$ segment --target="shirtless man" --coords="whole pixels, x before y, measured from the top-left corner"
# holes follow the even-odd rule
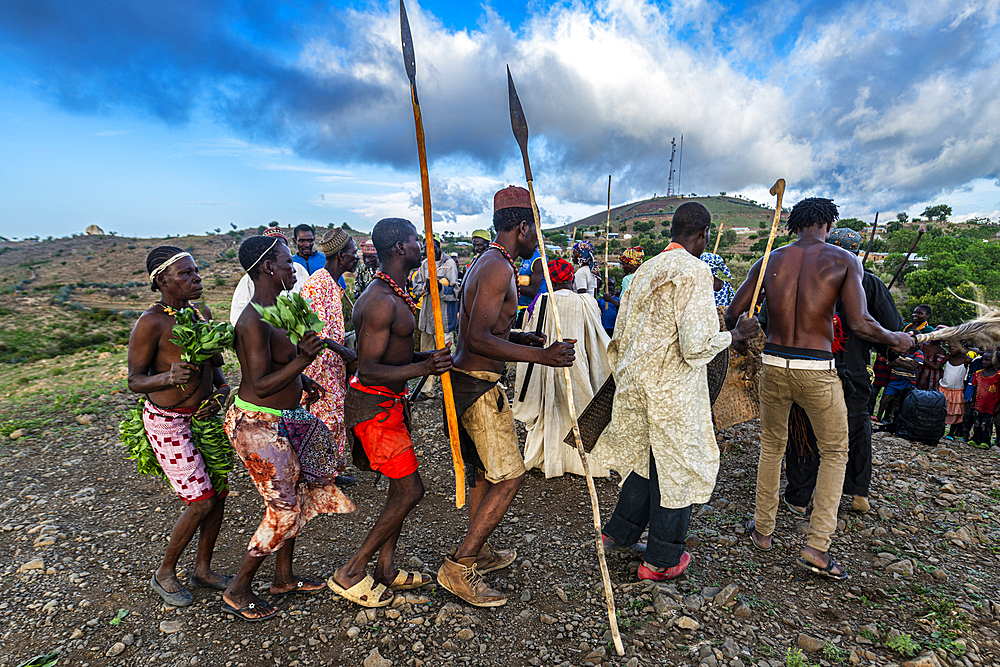
[[[507,361],[523,361],[558,367],[571,366],[574,360],[574,341],[557,342],[544,349],[544,338],[528,333],[510,333],[517,309],[517,274],[511,255],[527,259],[532,257],[537,241],[528,190],[511,186],[495,194],[494,227],[498,236],[469,271],[465,279],[460,307],[460,322],[454,373],[452,379],[466,468],[475,470],[468,501],[470,519],[468,533],[452,558],[448,556],[438,572],[438,583],[471,605],[491,608],[505,604],[506,598],[483,582],[481,574],[506,567],[517,557],[514,550],[493,550],[486,541],[502,519],[524,479],[525,472],[507,396],[497,385]]]
[[[402,288],[409,271],[421,265],[421,249],[416,230],[410,221],[398,218],[379,220],[371,234],[383,270],[374,274],[373,281],[355,304],[353,318],[358,344],[358,373],[350,380],[345,418],[349,441],[359,440],[372,470],[383,474],[390,480],[386,502],[374,526],[351,559],[327,581],[330,588],[344,597],[365,607],[380,607],[391,603],[393,595],[385,590],[408,590],[429,584],[433,579],[420,573],[395,569],[392,562],[404,519],[423,497],[424,490],[410,436],[406,383],[408,379],[430,374],[439,375],[451,369],[452,361],[449,348],[428,352],[414,353],[415,305]],[[377,550],[379,554],[373,578],[364,568]]]
[[[212,317],[209,308],[191,303],[202,295],[202,283],[196,263],[189,253],[171,245],[152,249],[147,258],[152,290],[160,292],[161,298],[142,314],[131,333],[128,350],[128,385],[130,390],[148,396],[143,408],[143,421],[150,443],[171,486],[187,506],[173,527],[163,560],[151,579],[150,586],[171,606],[192,605],[193,595],[176,578],[176,562],[196,531],[201,528],[194,573],[190,577],[191,586],[224,589],[233,578],[214,573],[210,566],[215,544],[220,530],[228,488],[217,492],[212,486],[204,460],[198,450],[191,427],[192,418],[206,419],[218,413],[228,397],[229,388],[221,371],[222,359],[220,354],[198,366],[181,361],[181,349],[171,342],[174,313],[185,308],[195,308],[206,321]]]
[[[772,251],[763,283],[762,296],[767,296],[768,335],[760,381],[761,452],[758,469],[755,516],[747,525],[752,542],[758,549],[770,550],[778,505],[781,464],[788,437],[788,418],[792,402],[802,406],[815,428],[820,459],[807,544],[796,563],[803,568],[834,579],[847,579],[847,573],[828,553],[835,529],[848,455],[848,421],[842,386],[836,371],[832,352],[834,306],[841,298],[843,323],[859,338],[891,347],[901,353],[914,345],[911,335],[884,329],[868,313],[862,282],[862,266],[856,256],[826,242],[839,215],[835,204],[829,199],[812,198],[796,203],[787,222],[788,231],[797,235],[798,241]],[[740,314],[750,310],[752,296],[760,271],[761,261],[756,262],[727,310],[727,325],[733,325]]]
[[[269,591],[273,597],[294,593],[315,594],[326,588],[326,583],[294,575],[292,565],[295,538],[307,521],[320,514],[352,512],[355,505],[339,490],[335,482],[340,457],[332,445],[333,437],[327,427],[299,404],[304,390],[312,404],[323,389],[302,373],[326,346],[322,338],[310,331],[294,345],[286,332],[268,325],[252,305],[273,306],[282,290],[292,287],[296,280],[289,248],[276,239],[252,235],[240,245],[239,261],[255,284],[251,305],[242,312],[236,327],[235,346],[242,374],[238,395],[226,415],[225,429],[265,504],[265,516],[253,536],[235,579],[223,595],[222,612],[247,621],[259,621],[275,617],[278,610],[259,598],[252,589],[252,580],[267,555],[276,552],[275,575]]]

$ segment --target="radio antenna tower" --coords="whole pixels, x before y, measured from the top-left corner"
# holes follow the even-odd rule
[[[666,196],[671,197],[675,195],[674,179],[675,177],[674,162],[676,150],[676,145],[675,138],[672,138],[671,144],[670,167],[668,179],[668,184]]]
[[[684,137],[682,133],[680,141],[680,152],[678,160],[678,173],[676,181],[676,187],[678,191],[680,191],[681,175],[682,171],[683,157],[683,145]]]

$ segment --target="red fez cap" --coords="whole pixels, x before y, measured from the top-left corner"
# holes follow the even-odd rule
[[[511,185],[497,192],[494,197],[494,211],[510,208],[531,208],[530,196],[527,189]]]

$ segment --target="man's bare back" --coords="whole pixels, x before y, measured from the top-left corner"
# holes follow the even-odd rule
[[[840,298],[843,323],[862,339],[885,344],[904,350],[910,346],[909,338],[884,330],[869,314],[861,279],[864,272],[857,257],[843,249],[827,243],[830,226],[802,229],[796,242],[774,250],[770,256],[763,282],[762,293],[766,300],[768,323],[768,344],[832,352],[834,308]],[[762,260],[759,260],[752,268],[727,311],[727,324],[751,307],[752,294],[759,276]]]
[[[460,320],[459,331],[468,333],[474,317],[478,328],[485,328],[496,338],[509,341],[511,328],[517,311],[517,289],[514,269],[498,250],[485,251],[467,273],[463,282],[459,316]],[[477,354],[469,349],[469,336],[459,333],[455,366],[463,370],[503,372],[505,361]]]

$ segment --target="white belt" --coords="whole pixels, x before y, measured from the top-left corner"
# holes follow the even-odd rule
[[[780,367],[797,370],[835,370],[835,360],[818,360],[796,359],[788,359],[764,353],[762,356],[762,363],[766,365]]]

